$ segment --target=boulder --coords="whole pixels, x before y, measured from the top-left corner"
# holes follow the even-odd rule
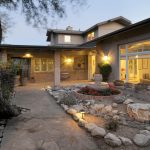
[[[89,123],[83,119],[79,119],[78,124],[79,126],[84,127],[85,127],[86,123],[87,124]]]
[[[148,86],[147,89],[148,90],[150,91],[150,86]]]
[[[72,108],[76,110],[77,112],[81,112],[79,111],[84,110],[83,105],[73,105]]]
[[[80,120],[81,118],[82,120],[82,114],[81,113],[77,113],[73,115],[73,119],[76,121]]]
[[[69,109],[67,105],[61,104],[61,107],[66,111]]]
[[[123,145],[128,146],[133,144],[131,140],[128,138],[123,137],[119,136],[120,140],[122,141]]]
[[[128,104],[127,107],[127,112],[129,116],[139,121],[143,121],[142,122],[146,121],[150,121],[150,104],[134,103],[136,104]]]
[[[117,103],[113,103],[112,106],[114,108],[115,108],[119,105]]]
[[[129,105],[127,104],[134,103],[134,100],[132,99],[128,99],[130,98],[126,99],[123,103],[124,104]]]
[[[118,114],[118,110],[114,110],[113,109],[112,114]]]
[[[124,96],[115,96],[114,98],[114,102],[118,104],[121,104],[125,101],[126,97]]]
[[[85,127],[90,133],[95,127],[96,129],[97,125],[93,123],[87,123],[85,126]]]
[[[117,121],[118,120],[121,118],[117,115],[114,115],[113,118],[113,120]]]
[[[108,133],[104,138],[105,142],[109,145],[113,147],[121,146],[122,143],[120,139],[115,135],[114,134]]]
[[[135,144],[141,147],[145,147],[150,145],[150,132],[149,131],[148,132],[147,131],[140,131],[140,133],[139,134],[137,134],[134,136],[133,140]],[[149,133],[148,132],[149,132]]]
[[[106,112],[108,112],[108,113],[112,111],[112,106],[110,105],[106,106],[105,107]]]
[[[144,128],[147,130],[150,131],[150,126],[148,126]]]
[[[104,107],[104,104],[95,104],[91,106],[91,109],[95,111],[95,113],[99,113]]]
[[[91,131],[91,135],[95,137],[103,137],[107,134],[106,133],[105,129],[104,129],[100,127],[96,127]]]
[[[67,113],[71,115],[74,115],[78,112],[74,109],[70,108],[67,110]]]

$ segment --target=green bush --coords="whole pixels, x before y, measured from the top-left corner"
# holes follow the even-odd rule
[[[113,131],[116,131],[118,129],[119,125],[118,126],[118,121],[112,120],[113,119],[109,120],[107,124],[106,125],[106,129]]]
[[[77,100],[71,95],[67,95],[63,97],[60,102],[62,104],[69,105],[67,106],[76,105],[77,104]]]
[[[98,65],[101,75],[102,73],[103,80],[104,82],[108,81],[111,71],[112,73],[112,68],[110,64],[103,63],[105,64],[100,64]]]
[[[11,100],[14,92],[15,78],[15,74],[16,72],[15,67],[9,64],[0,64],[0,119],[4,119],[9,118],[15,116],[19,113],[19,109],[15,106],[11,105]]]

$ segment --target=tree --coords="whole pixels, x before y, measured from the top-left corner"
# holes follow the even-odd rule
[[[52,17],[54,17],[56,14],[58,17],[62,17],[64,16],[66,12],[66,8],[67,4],[74,6],[80,6],[85,4],[86,2],[86,0],[0,0],[0,8],[6,9],[6,10],[10,12],[11,11],[21,11],[22,13],[25,17],[27,22],[35,26],[42,25],[47,23],[47,18],[51,16]]]

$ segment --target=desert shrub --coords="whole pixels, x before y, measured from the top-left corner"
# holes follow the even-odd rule
[[[118,129],[119,125],[118,126],[118,121],[112,119],[107,122],[109,123],[106,123],[106,129],[113,131],[116,131]]]
[[[63,104],[70,106],[72,105],[76,105],[77,103],[77,99],[76,101],[75,97],[70,94],[69,95],[65,95],[61,100],[60,103]]]
[[[10,118],[11,117],[15,116],[19,113],[19,109],[15,106],[11,105],[11,100],[14,92],[15,78],[15,66],[13,66],[9,64],[3,65],[5,64],[1,64],[0,67],[0,119]]]

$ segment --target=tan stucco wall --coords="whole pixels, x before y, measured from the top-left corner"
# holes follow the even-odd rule
[[[142,41],[143,40],[150,39],[150,25],[146,25],[140,28],[135,28],[135,29],[125,33],[122,33],[119,35],[114,36],[110,38],[104,40],[100,42],[97,42],[97,47],[96,45],[97,53],[97,64],[102,62],[102,58],[104,54],[110,56],[111,59],[110,62],[112,66],[112,70],[113,70],[111,75],[110,78],[111,81],[117,79],[119,79],[119,45],[126,44],[134,42]],[[97,68],[97,72],[99,72],[98,67]]]
[[[125,27],[125,26],[116,22],[112,22],[102,25],[101,24],[98,28],[98,37],[99,37],[112,32],[120,29],[124,27]]]
[[[57,35],[58,37],[56,39],[56,44],[82,44],[83,42],[83,37],[80,35],[70,35],[71,37],[71,42],[69,43],[65,43],[64,40],[64,36],[67,34],[61,34]]]

